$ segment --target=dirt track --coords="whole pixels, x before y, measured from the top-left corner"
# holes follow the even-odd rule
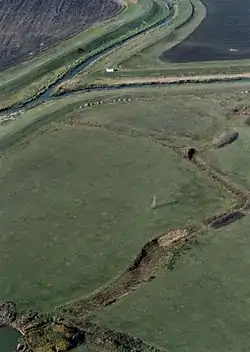
[[[210,81],[222,81],[231,80],[250,79],[250,73],[242,73],[238,74],[230,74],[232,75],[224,74],[202,75],[180,76],[170,76],[152,77],[148,76],[144,77],[124,77],[111,79],[107,78],[103,83],[111,85],[127,84],[154,83],[167,83],[171,84],[178,83],[190,83],[194,82],[199,83]]]
[[[95,82],[88,86],[88,84],[81,86],[81,82],[79,78],[74,78],[63,81],[54,88],[53,93],[56,96],[60,96],[87,89],[94,91],[95,90],[100,90],[108,88],[112,90],[116,90],[120,88],[138,88],[141,86],[152,85],[169,85],[193,83],[199,84],[203,83],[207,83],[220,82],[220,83],[237,81],[250,79],[250,73],[240,73],[238,74],[233,74],[229,75],[223,74],[199,75],[185,76],[162,76],[158,77],[154,76],[136,77],[116,77],[112,78],[110,77],[99,79]]]

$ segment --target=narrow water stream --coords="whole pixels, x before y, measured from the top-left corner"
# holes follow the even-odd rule
[[[13,112],[21,108],[19,107],[26,108],[30,108],[38,104],[38,103],[54,99],[52,95],[54,89],[57,85],[62,83],[67,80],[75,77],[79,73],[89,66],[102,58],[107,55],[111,53],[123,45],[147,32],[164,24],[168,21],[171,23],[172,19],[172,15],[171,10],[166,16],[166,17],[162,19],[148,27],[143,29],[137,33],[132,35],[128,38],[124,39],[118,43],[110,45],[103,50],[95,54],[90,58],[84,61],[70,70],[63,76],[50,86],[42,93],[36,97],[32,100],[28,102],[14,106],[10,108],[5,109],[5,113]]]

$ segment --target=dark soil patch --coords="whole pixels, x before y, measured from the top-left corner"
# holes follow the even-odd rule
[[[188,156],[189,160],[192,160],[196,152],[195,148],[189,148],[188,151]]]
[[[243,212],[239,211],[233,211],[235,212],[231,212],[224,214],[213,221],[212,222],[210,225],[212,228],[217,229],[228,225],[244,217],[245,215]]]
[[[80,53],[85,53],[85,49],[81,48],[78,48],[77,51],[77,53],[82,54]]]
[[[214,141],[214,147],[218,149],[223,147],[234,142],[236,140],[237,140],[239,135],[238,132],[234,131],[235,132],[228,132],[224,133],[220,136]]]
[[[0,70],[6,68],[15,63],[20,62],[29,57],[78,32],[88,27],[92,24],[103,20],[115,14],[122,8],[116,0],[102,1],[104,0],[67,0],[2,0],[0,3],[0,31],[1,35],[0,46],[1,57],[0,58]]]
[[[233,0],[202,0],[207,9],[207,16],[198,28],[189,36],[184,41],[168,51],[166,51],[160,56],[161,60],[169,62],[209,61],[216,60],[225,60],[250,59],[250,47],[249,43],[250,33],[250,21],[249,0],[241,0],[237,1]]]

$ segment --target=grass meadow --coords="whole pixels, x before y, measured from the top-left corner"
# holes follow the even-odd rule
[[[110,281],[125,269],[146,242],[157,235],[170,229],[184,226],[188,223],[199,225],[204,218],[220,211],[225,211],[232,203],[231,196],[211,181],[186,160],[177,156],[173,150],[153,142],[150,133],[154,128],[165,128],[166,132],[183,137],[187,133],[192,139],[190,124],[180,124],[183,110],[180,106],[179,90],[155,89],[147,102],[148,90],[141,90],[136,103],[104,105],[102,109],[96,108],[79,109],[79,104],[69,110],[70,98],[63,100],[62,107],[55,114],[53,102],[34,108],[19,120],[5,124],[0,129],[5,142],[1,160],[0,175],[1,198],[0,203],[1,243],[0,247],[1,263],[0,299],[11,299],[18,302],[22,308],[47,309],[77,297],[86,295]],[[198,127],[202,107],[208,113],[208,97],[194,105],[191,115],[197,132],[203,137],[210,127],[212,136],[212,125],[205,125],[204,119]],[[163,206],[153,211],[150,206],[154,194]],[[17,136],[18,126],[29,122],[32,129],[21,129],[21,134]],[[80,103],[80,95],[73,98]],[[97,121],[102,127],[92,126]],[[187,96],[187,107],[191,98]],[[11,125],[15,133],[11,135]],[[17,141],[13,145],[13,135]],[[175,99],[169,97],[174,93]]]
[[[99,313],[94,320],[103,326],[119,330],[141,338],[150,343],[157,345],[170,351],[219,351],[248,351],[249,337],[248,331],[249,323],[249,277],[248,272],[250,268],[249,252],[248,248],[250,244],[249,234],[250,219],[248,217],[228,227],[205,233],[198,238],[198,242],[182,254],[179,261],[172,271],[166,270],[152,282],[148,284],[115,305]]]

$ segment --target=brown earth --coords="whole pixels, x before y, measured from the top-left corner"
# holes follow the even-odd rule
[[[80,31],[117,13],[121,8],[123,2],[119,0],[42,0],[0,0],[0,31],[1,35],[0,44],[0,70],[7,68],[13,64],[18,63],[30,57],[60,41]]]
[[[241,73],[239,74],[219,74],[209,75],[177,76],[172,76],[150,77],[123,77],[116,79],[117,78],[112,79],[108,79],[104,80],[104,83],[116,85],[117,83],[118,85],[122,83],[125,84],[148,83],[178,83],[176,82],[185,83],[186,81],[193,82],[202,82],[216,80],[228,80],[241,79],[250,78],[250,73]]]
[[[151,84],[174,84],[197,83],[207,83],[212,82],[237,80],[248,79],[250,78],[250,73],[239,73],[235,74],[217,74],[203,75],[163,76],[158,77],[154,76],[136,77],[122,77],[124,76],[116,77],[107,77],[98,79],[94,82],[90,84],[90,86],[97,87],[107,87],[105,86],[119,87],[120,85],[124,85]],[[89,87],[88,81],[87,79],[83,80],[83,78],[74,78],[63,82],[57,86],[54,90],[54,94],[57,95],[63,94],[67,92],[80,90]]]

